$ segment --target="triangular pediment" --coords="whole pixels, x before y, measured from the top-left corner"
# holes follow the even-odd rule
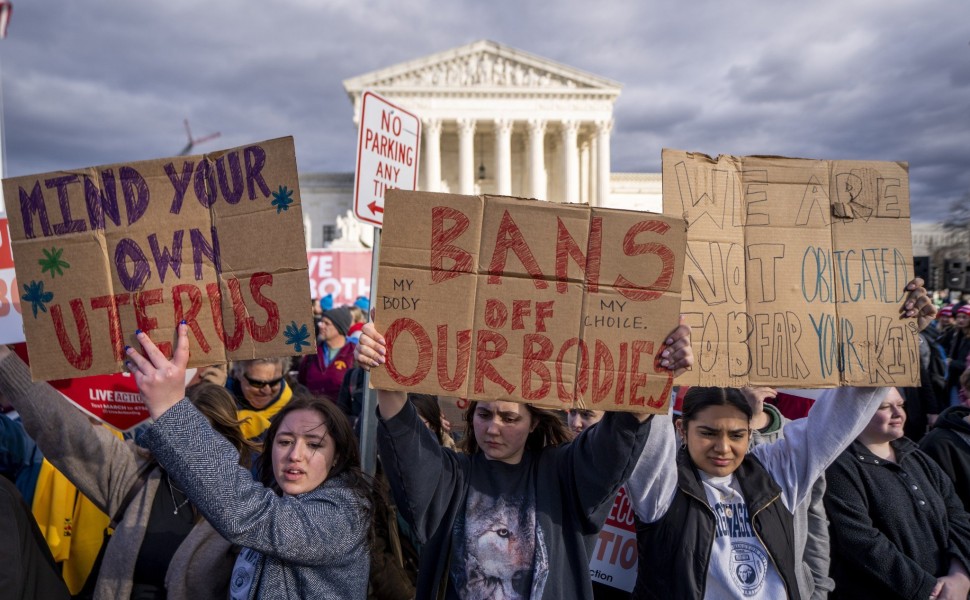
[[[621,87],[619,83],[565,65],[487,40],[477,42],[361,75],[344,81],[344,87],[349,94],[354,95],[366,89],[384,90],[445,91],[451,89],[467,91],[474,89],[497,91],[505,89],[511,92],[526,89],[556,91],[593,91],[619,94]]]

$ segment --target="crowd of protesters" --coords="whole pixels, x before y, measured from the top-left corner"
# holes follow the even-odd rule
[[[784,414],[773,388],[690,388],[671,415],[640,415],[579,409],[564,413],[511,402],[468,402],[463,433],[453,429],[435,396],[378,391],[378,471],[372,477],[361,470],[357,424],[364,408],[364,373],[383,366],[386,349],[377,324],[369,323],[366,297],[349,307],[316,301],[317,352],[301,358],[257,359],[201,369],[187,379],[188,337],[182,324],[172,357],[165,357],[143,332],[126,357],[153,422],[127,441],[75,409],[46,383],[32,381],[25,363],[0,346],[0,393],[13,411],[0,417],[0,518],[0,589],[6,597],[43,598],[387,598],[500,599],[579,598],[967,598],[970,591],[970,368],[970,305],[935,307],[916,279],[900,312],[920,325],[921,389],[840,388],[822,393],[807,415]],[[30,499],[42,468],[55,469],[104,516],[102,537],[81,578],[69,581],[31,514]],[[632,593],[591,581],[589,569],[598,535],[623,485],[637,517],[639,568]],[[680,324],[665,341],[660,364],[676,374],[694,365],[689,328]]]

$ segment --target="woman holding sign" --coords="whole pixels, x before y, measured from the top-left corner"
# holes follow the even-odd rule
[[[231,600],[261,598],[367,598],[372,485],[361,471],[356,439],[346,419],[332,401],[298,395],[276,414],[266,436],[266,447],[258,462],[261,481],[254,481],[247,469],[237,466],[235,449],[214,432],[202,415],[185,398],[184,373],[190,352],[185,322],[179,325],[176,351],[169,361],[143,332],[137,336],[146,356],[128,347],[129,365],[154,422],[144,435],[143,441],[212,526],[230,541],[243,547],[232,571],[230,594]]]
[[[528,405],[502,401],[473,403],[469,409],[470,428],[466,435],[469,454],[459,454],[442,448],[433,434],[424,426],[403,392],[378,391],[380,423],[378,438],[381,457],[398,505],[423,547],[417,585],[418,598],[593,598],[588,567],[594,544],[618,489],[628,475],[651,427],[647,415],[611,412],[600,423],[571,442],[561,421],[553,425],[544,413]],[[668,336],[659,363],[676,374],[694,364],[687,325],[681,325]],[[367,369],[385,364],[386,342],[372,324],[366,324],[358,346],[357,361]]]
[[[627,484],[639,520],[640,572],[633,598],[753,598],[758,599],[799,598],[794,553],[794,510],[810,496],[814,482],[863,428],[888,394],[886,388],[839,388],[825,392],[815,403],[807,417],[787,424],[784,439],[750,448],[752,408],[737,388],[693,388],[687,392],[677,428],[683,442],[679,449],[670,416],[657,416],[647,444]],[[908,283],[909,295],[901,311],[903,317],[915,317],[921,330],[932,321],[935,311],[919,279]]]
[[[115,532],[106,542],[99,572],[91,576],[84,589],[92,589],[95,599],[134,598],[187,598],[225,595],[237,551],[205,521],[201,519],[183,490],[146,450],[121,440],[105,427],[92,426],[87,417],[50,385],[32,381],[28,366],[5,346],[0,346],[0,393],[17,408],[26,429],[49,461],[101,510],[111,518]],[[190,389],[189,399],[222,443],[233,449],[235,460],[248,470],[253,448],[244,438],[236,419],[235,404],[227,389],[206,382]]]

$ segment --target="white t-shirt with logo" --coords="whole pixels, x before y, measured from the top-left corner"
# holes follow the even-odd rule
[[[261,555],[259,552],[248,548],[243,548],[239,554],[236,561],[231,575],[229,595],[230,600],[248,600],[251,588],[254,583],[254,579],[256,564]]]
[[[709,503],[715,514],[716,521],[715,534],[706,581],[705,599],[752,599],[775,600],[788,597],[785,586],[771,558],[755,533],[751,523],[748,507],[733,474],[725,477],[712,477],[700,471],[700,477]]]

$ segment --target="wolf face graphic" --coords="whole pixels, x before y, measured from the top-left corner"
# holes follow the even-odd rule
[[[533,503],[501,497],[497,498],[473,493],[468,499],[465,516],[465,597],[469,600],[514,600],[531,598],[537,587],[540,596],[548,569],[544,546],[536,526],[535,511]]]

